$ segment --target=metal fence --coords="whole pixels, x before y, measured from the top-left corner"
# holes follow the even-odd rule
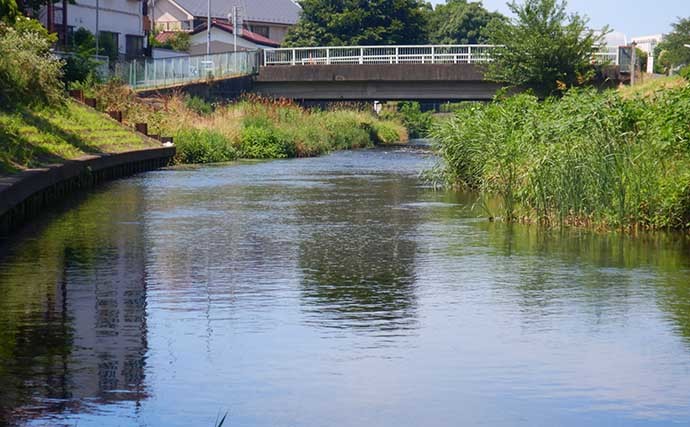
[[[406,46],[355,46],[323,47],[281,48],[264,50],[263,64],[267,66],[286,65],[376,64],[402,64],[406,63],[423,64],[462,64],[483,63],[491,61],[491,53],[497,47],[493,45],[478,45],[428,45]],[[593,54],[593,60],[598,63],[619,63],[619,47],[601,46]]]
[[[96,72],[100,77],[104,78],[109,75],[109,57],[101,55],[91,55],[91,59],[96,63]],[[66,60],[69,58],[77,57],[77,54],[73,52],[53,51],[53,54],[57,57],[61,59]]]
[[[258,51],[242,51],[203,55],[195,55],[155,59],[139,59],[117,64],[113,73],[133,88],[138,89],[163,87],[195,82],[224,77],[252,75],[258,73]]]
[[[620,65],[619,52],[620,48],[616,46],[600,46],[595,49],[593,56],[596,63],[604,64],[609,63],[615,65]]]
[[[495,47],[491,45],[419,45],[415,46],[360,46],[285,48],[270,49],[264,50],[264,66],[278,65],[347,64],[402,64],[406,63],[425,64],[480,63],[490,61],[490,51]]]

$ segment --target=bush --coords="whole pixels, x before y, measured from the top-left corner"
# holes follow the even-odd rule
[[[430,112],[422,112],[419,102],[401,102],[398,107],[403,123],[408,130],[411,138],[422,138],[427,136],[433,122],[432,116]]]
[[[180,163],[208,163],[232,161],[238,158],[238,154],[236,149],[232,145],[222,134],[211,130],[201,129],[189,129],[177,132],[174,137],[177,150],[176,157],[176,161]]]
[[[251,125],[242,129],[240,150],[243,157],[259,159],[280,158],[294,157],[296,154],[296,149],[294,142],[289,141],[276,129],[272,127],[263,127]]]
[[[685,79],[689,81],[690,81],[690,65],[687,65],[680,70],[679,75]]]
[[[43,35],[33,31],[19,32],[13,28],[0,26],[0,108],[6,108],[18,105],[53,104],[60,103],[63,99],[64,86],[61,80],[62,74],[62,62],[51,54],[49,50],[51,41]]]
[[[212,104],[206,101],[202,98],[194,96],[185,96],[185,106],[189,109],[201,115],[207,115],[213,113],[213,108]]]

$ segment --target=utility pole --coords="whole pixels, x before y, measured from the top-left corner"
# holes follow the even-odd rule
[[[68,2],[67,0],[63,0],[62,5],[62,26],[63,44],[63,48],[66,52],[68,44],[67,35],[67,6]]]
[[[100,55],[99,46],[100,33],[99,32],[99,0],[96,0],[96,32],[95,37],[96,51],[96,55]]]
[[[237,24],[237,7],[233,5],[232,11],[233,39],[233,52],[237,52],[237,30],[238,32]]]
[[[636,45],[637,45],[634,41],[631,45],[631,86],[634,86],[635,82],[636,66]]]
[[[211,52],[211,45],[210,47],[211,41],[211,0],[208,0],[207,11],[207,47],[206,52],[208,56]]]

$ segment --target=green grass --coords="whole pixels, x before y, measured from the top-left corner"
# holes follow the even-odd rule
[[[480,192],[489,215],[509,221],[537,222],[551,226],[574,226],[630,229],[690,229],[690,85],[674,80],[650,82],[648,86],[619,91],[571,90],[563,98],[540,101],[535,97],[523,94],[485,104],[477,104],[456,112],[453,118],[440,124],[434,132],[437,148],[443,159],[442,177],[448,185],[465,187]]]
[[[0,174],[5,175],[18,172],[25,169],[58,163],[90,154],[115,153],[155,146],[159,145],[144,138],[132,130],[123,127],[103,114],[72,101],[67,101],[64,105],[46,108],[25,108],[9,112],[0,110]]]

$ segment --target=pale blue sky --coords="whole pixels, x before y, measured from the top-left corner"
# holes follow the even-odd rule
[[[671,28],[671,23],[675,22],[678,17],[690,17],[690,0],[623,0],[619,1],[605,0],[568,0],[568,9],[589,16],[591,28],[599,28],[608,24],[613,30],[623,32],[629,37],[648,35],[669,32]],[[490,10],[497,10],[507,15],[506,0],[483,0],[484,6]],[[432,0],[432,3],[442,3],[446,0]]]

